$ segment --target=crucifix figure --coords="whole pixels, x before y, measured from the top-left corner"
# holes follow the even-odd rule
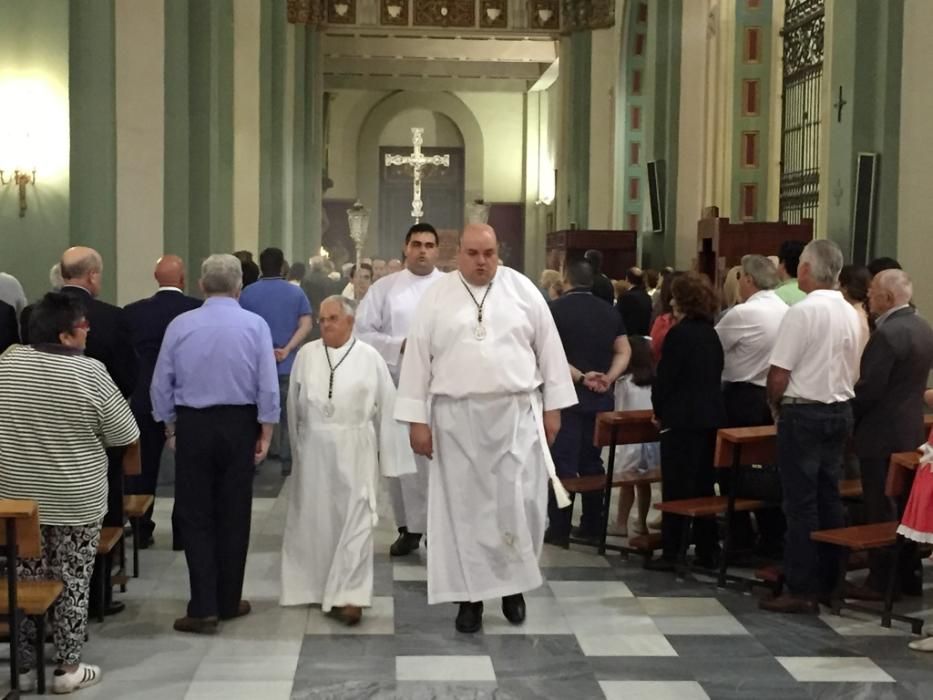
[[[413,195],[411,216],[415,219],[415,223],[419,223],[423,213],[423,204],[421,196],[422,168],[427,165],[450,167],[450,154],[430,156],[423,155],[422,149],[424,128],[412,127],[413,152],[409,155],[386,154],[385,159],[385,166],[404,165],[410,165],[413,170]]]
[[[839,89],[839,93],[838,100],[832,106],[837,110],[837,122],[841,123],[842,111],[844,107],[848,104],[848,101],[844,100],[843,95],[843,88],[840,84]]]

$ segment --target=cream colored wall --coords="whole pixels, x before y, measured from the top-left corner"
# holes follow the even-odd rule
[[[233,204],[234,248],[238,250],[257,250],[259,246],[260,158],[260,38],[261,6],[253,0],[234,0],[233,6],[234,16],[234,112],[233,116],[234,142]]]
[[[332,93],[329,109],[329,137],[327,146],[329,155],[329,175],[335,186],[325,194],[328,199],[354,199],[360,194],[357,185],[357,151],[360,128],[366,116],[376,103],[390,93],[381,91],[341,90]]]
[[[933,197],[930,192],[933,179],[933,140],[930,136],[929,116],[933,110],[933,79],[930,69],[933,64],[933,46],[929,39],[929,28],[933,26],[933,4],[927,0],[904,0],[904,21],[902,83],[905,87],[902,93],[900,136],[898,230],[898,258],[913,278],[916,303],[921,313],[928,319],[933,319],[933,276],[930,272],[930,265],[933,260]]]
[[[399,114],[386,124],[379,141],[380,146],[408,146],[411,150],[412,140],[412,127],[424,128],[423,141],[425,147],[463,147],[463,138],[455,124],[448,117],[428,110],[414,109]]]
[[[116,257],[117,303],[122,305],[153,294],[155,283],[152,277],[155,261],[163,252],[164,115],[163,69],[164,63],[164,0],[141,3],[130,0],[118,0],[115,4],[116,168]]]
[[[592,45],[590,119],[588,229],[613,229],[615,195],[614,175],[615,161],[615,91],[619,79],[621,30],[618,25],[612,28],[592,31]]]
[[[460,98],[474,114],[483,133],[485,157],[483,193],[466,193],[468,199],[481,195],[489,202],[522,202],[522,190],[524,115],[523,95],[519,93],[479,93],[459,92],[455,95]]]

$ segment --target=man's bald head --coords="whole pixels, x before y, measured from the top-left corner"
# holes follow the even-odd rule
[[[173,255],[165,255],[158,259],[154,272],[154,276],[160,287],[175,287],[180,289],[184,289],[185,279],[185,273],[184,262],[179,256]]]
[[[883,314],[892,309],[909,304],[913,296],[913,287],[911,279],[907,273],[899,269],[887,269],[878,273],[872,280],[869,292],[869,303],[872,313],[879,315]]]
[[[462,230],[457,258],[459,271],[468,282],[477,286],[483,286],[489,283],[495,276],[498,265],[498,243],[496,234],[493,228],[484,224],[469,224]]]
[[[102,259],[99,253],[90,247],[77,246],[68,249],[63,253],[60,264],[60,272],[65,285],[81,286],[95,296],[100,292],[100,278],[103,267]]]

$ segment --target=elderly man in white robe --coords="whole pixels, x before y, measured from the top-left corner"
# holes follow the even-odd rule
[[[428,539],[428,604],[459,602],[456,629],[463,633],[477,632],[482,626],[483,600],[501,597],[503,614],[513,624],[522,624],[526,614],[523,593],[543,584],[538,562],[546,523],[548,478],[562,507],[569,506],[568,496],[557,478],[548,448],[560,429],[560,410],[578,402],[569,368],[550,310],[535,285],[521,274],[498,265],[498,245],[495,231],[487,225],[468,225],[461,235],[457,272],[450,273],[426,290],[410,328],[403,360],[395,416],[409,424],[413,452],[433,459],[429,478]]]
[[[392,418],[396,391],[384,360],[374,348],[353,337],[354,303],[340,296],[330,296],[320,306],[321,339],[305,345],[297,356],[291,377],[288,404],[294,463],[282,552],[282,605],[321,604],[322,610],[350,626],[360,622],[363,608],[371,605],[373,585],[373,530],[377,520],[376,503],[378,473],[392,477],[416,471],[404,425]]]
[[[410,228],[405,239],[405,269],[377,280],[359,307],[356,329],[357,336],[377,349],[386,361],[393,379],[397,384],[408,331],[416,308],[425,291],[444,274],[435,268],[439,251],[437,231],[428,223],[417,223]],[[419,454],[415,459],[417,474],[389,480],[388,486],[399,536],[390,548],[390,556],[403,556],[418,550],[421,538],[427,528],[427,501],[429,460]]]

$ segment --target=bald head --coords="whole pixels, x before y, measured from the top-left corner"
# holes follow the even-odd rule
[[[881,272],[873,277],[869,291],[869,304],[872,314],[881,315],[892,309],[906,305],[911,302],[913,294],[912,281],[907,273],[899,269],[888,269]]]
[[[184,262],[179,256],[173,255],[166,255],[158,259],[154,272],[154,276],[160,287],[175,287],[180,289],[184,289],[185,279],[185,273]]]
[[[60,264],[60,272],[65,285],[78,286],[83,288],[95,296],[100,292],[100,281],[103,265],[101,256],[97,251],[91,248],[82,246],[77,246],[68,249],[63,253]]]
[[[459,271],[468,282],[474,285],[481,286],[488,284],[495,276],[498,265],[498,243],[496,234],[493,228],[485,224],[469,224],[462,230],[457,258]]]

